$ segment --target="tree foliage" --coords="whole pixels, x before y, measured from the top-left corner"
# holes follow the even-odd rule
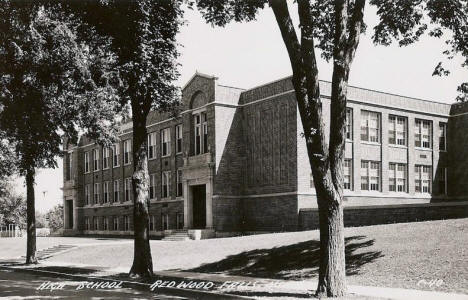
[[[63,206],[62,204],[58,204],[46,213],[46,218],[48,222],[49,229],[50,227],[52,231],[56,231],[60,229],[64,228],[63,211]]]
[[[16,193],[13,189],[13,187],[10,181],[0,181],[0,226],[6,226],[9,224],[15,224],[19,226],[24,229],[26,222],[26,202],[24,197]]]

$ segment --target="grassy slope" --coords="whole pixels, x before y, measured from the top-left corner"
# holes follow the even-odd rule
[[[419,289],[468,293],[468,219],[451,220],[383,225],[354,228],[346,228],[347,260],[348,283],[352,284]],[[313,231],[301,232],[283,233],[197,241],[177,242],[152,241],[151,245],[155,270],[173,269],[220,273],[297,280],[316,277],[318,262],[318,231]],[[88,264],[129,269],[133,255],[133,245],[128,244],[93,247],[85,247],[49,259],[53,261]],[[428,281],[442,279],[443,283],[440,287],[417,284],[421,280]]]

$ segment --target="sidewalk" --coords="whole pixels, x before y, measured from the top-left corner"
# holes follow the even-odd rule
[[[204,295],[202,298],[224,298],[228,299],[243,298],[282,298],[286,299],[303,298],[313,295],[313,291],[318,284],[315,280],[294,281],[290,280],[280,280],[239,276],[231,276],[220,274],[213,274],[178,271],[160,271],[154,272],[155,276],[153,282],[145,283],[132,280],[126,276],[128,270],[118,269],[111,269],[87,265],[71,265],[66,263],[50,262],[43,262],[37,265],[26,266],[14,261],[10,264],[0,261],[0,269],[8,269],[12,270],[53,274],[59,278],[64,276],[81,278],[81,280],[93,281],[97,280],[124,281],[126,285],[134,288],[160,290],[165,292],[170,291],[180,294],[187,292]],[[396,288],[348,285],[348,290],[351,299],[387,299],[438,300],[468,300],[468,295]]]

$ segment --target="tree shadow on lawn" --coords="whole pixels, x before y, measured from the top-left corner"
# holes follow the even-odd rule
[[[230,275],[247,276],[279,279],[296,280],[318,277],[319,259],[319,252],[320,242],[316,240],[312,240],[295,244],[267,249],[261,249],[243,252],[239,254],[229,256],[223,260],[213,263],[205,264],[195,268],[188,270],[189,271],[205,273],[221,273]],[[366,236],[355,236],[345,238],[346,271],[346,275],[355,275],[359,273],[361,267],[366,264],[370,263],[383,256],[382,251],[363,251],[364,248],[374,245],[375,239],[366,239]]]

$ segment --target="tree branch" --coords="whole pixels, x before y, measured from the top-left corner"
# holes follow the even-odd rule
[[[347,43],[347,52],[346,54],[348,61],[352,62],[359,42],[363,20],[364,9],[366,0],[356,0],[354,5],[353,16],[352,14],[349,30],[349,35]]]

